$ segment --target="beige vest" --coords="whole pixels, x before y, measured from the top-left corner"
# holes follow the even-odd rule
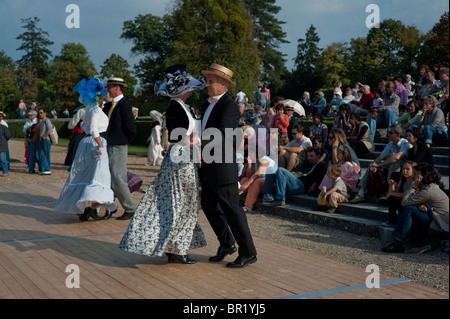
[[[359,125],[358,131],[359,131],[365,126],[367,126],[368,128],[365,133],[361,140],[363,142],[370,152],[373,152],[375,148],[373,139],[370,133],[370,129],[368,125],[366,122],[362,121],[361,121]]]

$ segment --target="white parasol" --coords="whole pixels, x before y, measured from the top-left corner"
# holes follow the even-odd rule
[[[287,105],[291,106],[294,108],[294,112],[298,113],[301,116],[306,116],[305,110],[304,109],[302,105],[295,101],[290,99],[286,99],[282,101],[285,106]]]

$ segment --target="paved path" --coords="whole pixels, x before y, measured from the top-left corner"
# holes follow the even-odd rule
[[[394,278],[380,274],[380,288],[366,288],[366,279],[374,274],[364,269],[259,238],[254,239],[259,252],[258,262],[243,269],[226,269],[225,264],[235,258],[230,257],[218,264],[207,263],[208,257],[215,254],[217,247],[216,239],[205,217],[201,213],[199,220],[205,232],[208,246],[191,252],[191,256],[199,262],[194,265],[167,264],[165,257],[146,257],[120,251],[117,246],[129,222],[111,220],[91,222],[80,222],[74,214],[54,213],[52,209],[64,183],[48,183],[34,184],[0,184],[0,298],[25,299],[111,299],[186,299],[186,305],[190,305],[189,299],[299,299],[304,298],[327,299],[404,299],[448,299],[450,294],[417,284],[406,278]],[[74,283],[78,268],[80,288],[67,288]],[[137,204],[140,195],[133,193]]]

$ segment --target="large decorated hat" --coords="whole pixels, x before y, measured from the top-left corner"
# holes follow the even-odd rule
[[[73,92],[78,92],[80,95],[80,99],[79,97],[80,102],[86,105],[92,106],[96,105],[96,102],[108,93],[105,87],[102,82],[95,78],[83,78],[74,88]]]
[[[196,79],[191,75],[187,66],[183,64],[176,64],[166,69],[166,75],[163,81],[156,81],[154,89],[156,94],[162,96],[175,97],[191,91],[204,88],[206,83],[204,79],[200,78]]]

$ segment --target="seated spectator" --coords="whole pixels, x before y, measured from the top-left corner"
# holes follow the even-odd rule
[[[361,91],[363,84],[359,83],[361,82],[357,82],[354,84],[354,88],[352,90],[352,95],[356,97],[357,97],[359,91]]]
[[[322,210],[322,207],[330,207],[325,211],[328,213],[335,213],[339,203],[348,202],[347,195],[347,188],[345,183],[341,178],[341,165],[333,164],[328,167],[325,175],[329,181],[329,185],[321,185],[320,187],[321,191],[317,199],[319,206],[318,210]]]
[[[414,176],[413,167],[416,166],[416,162],[408,161],[403,164],[401,172],[402,172],[402,176],[399,182],[397,183],[392,179],[388,181],[389,186],[388,191],[385,197],[380,198],[380,200],[388,201],[387,202],[389,208],[388,213],[388,220],[385,224],[390,226],[397,224],[398,218],[403,212],[403,207],[401,204],[403,197],[414,184]]]
[[[270,128],[277,128],[281,131],[283,136],[288,136],[287,127],[288,129],[289,123],[289,119],[288,115],[284,114],[285,107],[283,104],[279,104],[276,106],[276,110],[277,114],[274,117],[272,123],[272,127]]]
[[[407,89],[403,86],[402,82],[402,78],[399,76],[397,76],[393,78],[393,82],[395,86],[395,90],[394,93],[400,97],[399,111],[402,112],[406,111],[406,108],[408,100],[408,93]]]
[[[324,141],[327,139],[328,133],[328,127],[323,122],[323,115],[319,114],[315,114],[312,119],[313,123],[310,127],[309,137],[310,139],[315,136],[318,135],[322,137]]]
[[[414,173],[415,177],[413,186],[408,190],[404,196],[401,204],[404,209],[392,234],[394,242],[387,246],[382,248],[382,251],[388,253],[404,253],[408,237],[411,244],[411,253],[420,254],[431,250],[432,248],[429,241],[431,237],[449,240],[449,198],[443,190],[443,184],[439,172],[431,165],[427,163],[420,163],[414,167]]]
[[[363,85],[362,88],[362,94],[361,98],[356,104],[352,104],[350,105],[352,114],[354,112],[355,112],[361,115],[368,115],[373,104],[374,95],[371,93],[369,85]]]
[[[402,127],[406,130],[407,130],[411,127],[416,125],[416,123],[420,118],[423,113],[424,112],[420,109],[416,107],[416,103],[413,99],[412,101],[408,102],[407,108],[407,112],[404,113],[404,114],[397,118],[397,120],[393,123],[394,125],[401,124]]]
[[[341,90],[336,90],[335,88],[333,98],[330,103],[330,107],[328,112],[327,115],[328,117],[332,117],[335,112],[337,112],[337,110],[339,106],[343,100],[342,98],[342,94]]]
[[[304,127],[300,124],[296,124],[292,130],[292,134],[294,139],[285,145],[280,145],[279,147],[278,166],[287,169],[289,172],[295,170],[299,170],[303,163],[305,158],[305,150],[312,145],[311,141],[308,137],[304,136]]]
[[[424,85],[426,84],[426,75],[429,70],[429,66],[425,65],[422,65],[419,70],[419,75],[418,75],[416,83],[414,87],[414,88],[415,89],[417,96],[423,86]]]
[[[338,116],[335,118],[332,129],[338,128],[342,129],[344,131],[345,135],[349,135],[352,130],[352,126],[350,120],[350,106],[347,104],[341,104],[339,107],[339,111]]]
[[[389,132],[389,142],[381,153],[369,166],[360,182],[360,189],[358,193],[350,202],[353,203],[358,203],[363,202],[366,200],[365,196],[368,185],[369,175],[377,173],[377,171],[383,168],[388,168],[385,182],[391,179],[393,173],[400,170],[408,155],[410,146],[407,140],[403,138],[404,132],[400,125],[392,126]],[[382,190],[378,190],[378,195],[385,192]]]
[[[407,130],[407,140],[412,147],[409,150],[407,159],[410,161],[413,161],[417,163],[426,162],[433,165],[433,155],[429,147],[424,143],[420,139],[422,138],[421,134],[421,130],[417,128],[412,128]]]
[[[298,120],[300,117],[298,113],[294,112],[294,108],[291,106],[287,105],[286,107],[285,105],[285,112],[288,117],[289,121],[289,125],[287,129],[289,142],[293,140],[292,132],[292,128],[294,127],[294,125],[298,123]]]
[[[312,112],[312,110],[310,96],[309,92],[305,91],[303,94],[302,98],[299,101],[299,102],[304,109],[308,117]]]
[[[310,146],[307,150],[307,160],[300,170],[298,178],[292,173],[282,167],[278,167],[275,175],[266,175],[264,187],[263,200],[266,202],[272,202],[274,206],[285,206],[285,199],[287,195],[301,195],[306,193],[315,196],[319,193],[318,186],[326,173],[327,163],[323,162],[320,162],[320,150]],[[276,190],[274,195],[274,184]]]
[[[367,122],[371,130],[372,138],[375,138],[375,133],[377,128],[387,128],[387,132],[398,117],[399,111],[399,106],[400,100],[399,96],[394,93],[395,88],[395,84],[391,81],[389,81],[386,86],[386,93],[382,97],[384,102],[384,106],[373,110],[372,116],[369,115],[367,118]]]
[[[433,71],[428,71],[425,76],[425,81],[422,86],[420,90],[417,94],[418,100],[421,107],[424,105],[424,101],[426,97],[430,96],[431,94],[435,92],[435,88],[436,88],[435,84],[436,82],[435,75]]]
[[[330,159],[330,155],[327,150],[325,146],[325,144],[322,137],[320,135],[316,135],[311,139],[312,143],[312,146],[319,149],[321,152],[320,162],[321,161],[329,162],[327,161]]]
[[[412,81],[412,78],[410,74],[406,74],[405,77],[405,83],[403,84],[404,86],[409,92],[414,93],[415,89],[415,83],[416,82]]]
[[[438,99],[438,105],[441,105],[440,109],[442,110],[446,118],[446,122],[448,127],[448,113],[449,104],[448,106],[449,92],[449,68],[447,67],[442,67],[439,72],[440,80],[439,86],[442,88],[442,95],[443,96]]]
[[[448,129],[445,122],[445,118],[444,114],[441,109],[437,108],[437,99],[433,96],[429,96],[424,99],[423,113],[417,122],[416,122],[418,126],[423,128],[424,132],[424,137],[426,145],[430,148],[433,142],[442,142],[448,139]]]
[[[241,103],[237,105],[239,106],[239,112],[240,116],[239,125],[241,127],[247,125],[251,125],[252,121],[252,118],[250,114],[246,111],[245,110],[245,104]]]
[[[318,95],[313,105],[312,106],[312,114],[322,114],[323,111],[326,105],[326,99],[324,98],[324,94],[321,90],[319,93],[318,91]]]
[[[360,167],[360,163],[358,158],[355,152],[348,142],[345,134],[342,129],[336,128],[338,129],[332,129],[328,137],[328,143],[331,149],[331,159],[333,164],[337,164],[339,161],[337,156],[338,154],[338,148],[339,146],[343,146],[347,147],[350,152],[353,163],[354,161]]]
[[[369,126],[366,122],[362,121],[359,115],[354,112],[351,116],[351,120],[353,129],[349,136],[347,136],[348,143],[355,152],[358,158],[362,157],[368,153],[373,152],[375,149],[374,141],[370,132]]]
[[[263,193],[264,187],[265,178],[266,174],[275,174],[277,167],[276,163],[269,157],[265,155],[265,149],[259,147],[256,154],[252,153],[247,160],[247,163],[251,165],[253,169],[249,170],[249,174],[240,181],[240,195],[246,194],[245,202],[243,208],[244,212],[248,212],[252,210],[257,199],[259,195]]]
[[[353,103],[354,99],[355,101],[355,97],[352,93],[352,89],[349,87],[347,87],[345,91],[346,95],[343,98],[340,104],[348,104]]]
[[[339,162],[333,165],[339,165],[341,172],[340,177],[345,184],[348,191],[352,191],[355,190],[359,179],[360,167],[355,163],[351,159],[351,155],[347,147],[341,145],[338,150],[338,156]],[[324,184],[329,190],[331,181],[326,174],[319,187],[320,190]]]

